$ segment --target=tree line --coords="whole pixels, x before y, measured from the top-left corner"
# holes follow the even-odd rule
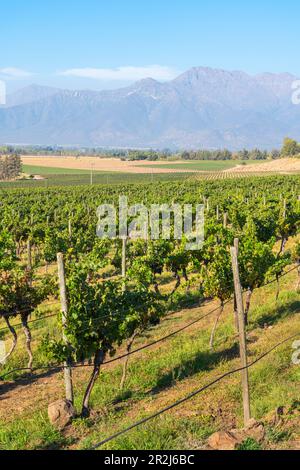
[[[256,148],[251,150],[247,149],[242,149],[238,151],[231,151],[227,149],[217,149],[213,150],[209,149],[184,149],[175,151],[167,148],[159,150],[157,149],[110,149],[98,147],[88,148],[86,147],[78,148],[54,146],[0,146],[0,154],[7,155],[60,156],[72,156],[77,157],[92,156],[102,158],[108,157],[115,158],[121,158],[122,160],[139,161],[147,160],[150,161],[175,159],[190,160],[237,160],[241,161],[254,160],[272,160],[280,158],[300,156],[300,143],[293,139],[286,137],[283,142],[281,149],[263,150]]]
[[[181,159],[186,160],[239,160],[243,161],[252,160],[273,160],[286,157],[291,157],[300,156],[300,144],[296,140],[286,137],[283,142],[281,150],[275,149],[269,151],[256,148],[252,150],[243,149],[239,151],[233,152],[226,149],[220,150],[199,150],[183,151],[180,155]]]

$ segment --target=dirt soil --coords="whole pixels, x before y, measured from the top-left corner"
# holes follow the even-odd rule
[[[140,162],[132,161],[122,161],[116,158],[82,157],[77,158],[72,156],[60,157],[62,156],[37,156],[39,157],[31,156],[22,156],[22,162],[26,165],[32,165],[41,167],[62,168],[67,169],[90,170],[93,168],[96,171],[112,171],[119,172],[136,173],[140,174],[145,173],[181,173],[190,172],[194,173],[198,170],[180,168],[176,169],[160,168],[152,168],[153,162],[156,165],[163,165],[167,163],[164,161],[138,161]],[[171,164],[182,164],[182,161],[175,161]]]
[[[224,170],[225,173],[231,173],[235,172],[240,173],[242,172],[247,173],[257,172],[261,173],[268,172],[273,172],[285,174],[286,173],[300,172],[300,159],[296,158],[283,158],[285,159],[280,159],[266,162],[262,163],[247,165],[239,165],[234,168]]]

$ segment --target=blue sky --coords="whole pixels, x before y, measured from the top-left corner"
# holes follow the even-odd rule
[[[98,89],[119,87],[146,76],[152,76],[160,80],[169,79],[193,66],[205,66],[256,73],[265,71],[276,72],[290,72],[300,77],[300,35],[299,30],[300,4],[298,0],[259,0],[246,1],[232,0],[109,0],[44,0],[11,0],[1,4],[1,29],[0,78],[5,79],[9,91],[30,83],[37,83],[70,88],[87,88]]]

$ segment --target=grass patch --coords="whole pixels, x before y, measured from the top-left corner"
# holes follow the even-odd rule
[[[44,176],[51,175],[58,175],[62,174],[64,175],[85,174],[89,174],[90,176],[90,170],[73,169],[61,168],[50,167],[34,165],[27,165],[23,164],[22,167],[22,171],[27,174],[34,175],[40,175]]]
[[[262,446],[254,439],[250,438],[248,438],[238,446],[237,450],[248,451],[252,451],[263,450]]]
[[[0,450],[18,450],[22,449],[26,450],[41,449],[47,449],[52,450],[60,448],[71,443],[71,439],[66,438],[57,430],[51,426],[45,413],[35,413],[30,418],[26,420],[26,426],[24,426],[24,421],[20,419],[8,424],[0,421]]]

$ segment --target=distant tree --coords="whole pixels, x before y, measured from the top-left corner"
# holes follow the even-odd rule
[[[279,150],[277,149],[272,149],[269,155],[270,155],[270,158],[274,160],[280,158],[281,154]]]
[[[22,170],[22,167],[21,158],[19,154],[13,154],[11,155],[5,155],[5,157],[4,158],[0,157],[0,180],[5,180],[14,179],[19,176]]]
[[[287,136],[284,140],[282,149],[281,150],[281,155],[285,157],[291,157],[300,154],[300,144],[296,143],[298,142],[288,137]]]

